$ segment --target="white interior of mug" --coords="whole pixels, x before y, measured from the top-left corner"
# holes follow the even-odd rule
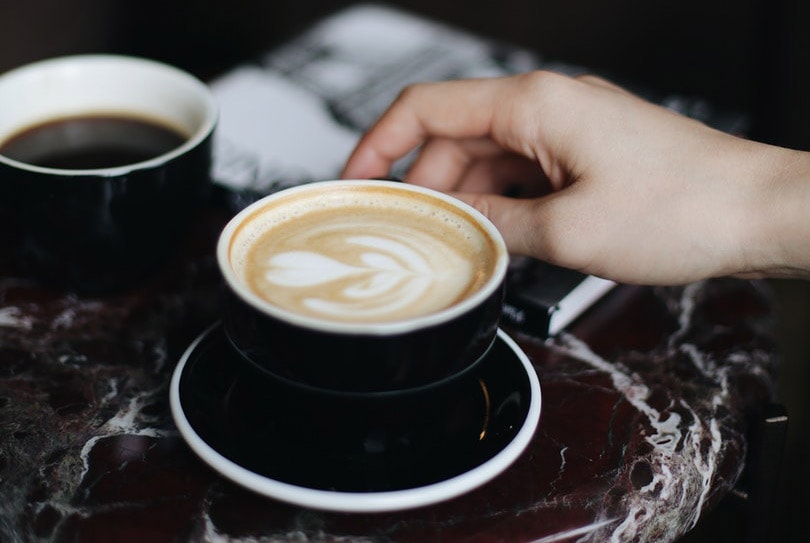
[[[244,301],[265,314],[299,326],[338,333],[347,333],[381,335],[403,333],[450,321],[476,307],[491,296],[502,284],[507,270],[509,257],[501,235],[489,220],[469,205],[448,195],[418,186],[389,181],[343,180],[310,183],[270,195],[247,207],[230,221],[221,234],[217,249],[218,264],[229,287]],[[243,262],[248,248],[258,233],[265,230],[263,223],[272,224],[281,216],[297,212],[296,205],[302,201],[317,207],[341,206],[333,201],[339,199],[336,189],[343,190],[353,187],[381,187],[394,192],[396,197],[413,204],[430,206],[431,198],[453,210],[453,214],[481,233],[492,252],[491,272],[476,291],[444,308],[405,318],[370,322],[352,322],[338,318],[322,318],[283,308],[262,298],[246,282]],[[280,202],[295,202],[291,207],[276,205]],[[418,194],[421,198],[401,195]],[[300,273],[306,275],[307,271],[301,268]],[[358,191],[361,197],[366,196],[362,191]],[[299,273],[293,268],[292,275]]]
[[[168,65],[147,59],[113,55],[80,55],[45,60],[14,69],[0,76],[0,143],[24,129],[51,120],[80,115],[134,115],[147,119],[158,120],[188,136],[184,144],[162,155],[137,164],[92,171],[111,175],[141,167],[147,167],[164,162],[193,148],[213,131],[217,118],[217,103],[206,85],[188,73]],[[22,169],[49,171],[54,170],[16,161],[0,154],[0,161]],[[65,175],[85,174],[88,170],[57,170]]]

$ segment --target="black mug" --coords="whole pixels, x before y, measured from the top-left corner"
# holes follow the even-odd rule
[[[495,339],[502,307],[508,256],[502,237],[492,223],[472,207],[448,195],[417,186],[388,181],[344,180],[313,183],[282,191],[259,200],[235,216],[222,231],[217,248],[218,264],[225,280],[224,328],[229,341],[247,364],[276,379],[318,391],[370,394],[410,391],[439,387],[472,371],[485,356]]]
[[[37,62],[0,75],[0,233],[7,248],[12,273],[33,277],[56,287],[87,295],[106,294],[131,286],[156,269],[176,248],[180,238],[201,211],[210,190],[212,139],[217,121],[217,105],[206,84],[178,69],[152,60],[112,55],[80,55]]]

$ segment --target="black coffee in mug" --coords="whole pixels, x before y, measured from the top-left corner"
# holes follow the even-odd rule
[[[115,167],[141,162],[161,155],[181,145],[188,136],[160,121],[133,116],[97,114],[60,118],[37,124],[19,131],[0,144],[0,154],[21,162],[48,168],[83,170]]]
[[[133,287],[164,266],[181,247],[184,237],[201,215],[209,195],[213,135],[217,120],[217,104],[208,87],[194,76],[168,65],[147,59],[113,55],[80,55],[43,60],[0,74],[0,273],[35,279],[46,285],[89,296],[105,295]]]

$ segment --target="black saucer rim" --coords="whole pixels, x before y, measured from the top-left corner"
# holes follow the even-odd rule
[[[222,448],[205,440],[186,417],[187,410],[180,396],[180,386],[188,367],[188,362],[206,341],[213,341],[216,333],[224,334],[221,323],[216,322],[198,336],[188,347],[175,368],[170,387],[170,399],[172,414],[181,436],[197,455],[213,469],[232,481],[259,494],[296,505],[340,512],[381,512],[401,510],[428,505],[449,499],[469,491],[489,481],[510,466],[529,444],[539,423],[541,404],[540,383],[527,356],[507,333],[499,328],[496,341],[503,342],[510,353],[508,358],[517,365],[513,371],[518,377],[511,386],[513,390],[524,385],[528,390],[528,399],[521,412],[522,419],[510,437],[504,438],[491,455],[465,471],[450,474],[431,483],[400,489],[373,491],[362,491],[315,488],[277,479],[254,471],[222,453]],[[482,369],[487,366],[485,360]]]

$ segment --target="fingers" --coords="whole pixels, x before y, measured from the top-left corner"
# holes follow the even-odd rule
[[[514,198],[491,194],[466,193],[453,193],[454,196],[464,201],[488,217],[500,232],[511,254],[528,256],[561,266],[606,277],[631,281],[637,279],[636,270],[630,267],[631,272],[626,272],[626,262],[612,263],[606,255],[620,252],[624,237],[611,235],[613,231],[598,212],[599,205],[590,200],[572,197],[569,191],[559,191],[539,198]]]
[[[489,133],[492,114],[497,104],[497,96],[501,79],[441,82],[415,85],[407,88],[378,121],[362,138],[349,158],[342,173],[343,177],[367,178],[387,175],[393,163],[431,138],[481,138]]]
[[[453,195],[475,208],[490,219],[503,236],[510,254],[533,256],[540,258],[544,257],[546,252],[542,248],[543,244],[542,237],[543,212],[542,199],[516,199],[498,195],[481,193],[454,193]]]
[[[446,191],[458,189],[467,169],[474,160],[473,155],[477,152],[464,140],[458,140],[443,138],[432,138],[422,148],[410,168],[405,180],[438,190]],[[486,147],[486,145],[482,143],[482,147]]]
[[[377,122],[361,139],[345,165],[342,176],[362,178],[386,176],[394,162],[426,143],[435,140],[490,140],[511,151],[538,160],[543,168],[552,171],[555,156],[566,156],[558,147],[569,140],[562,138],[576,123],[569,116],[582,112],[569,110],[570,103],[577,103],[573,96],[588,88],[628,95],[627,91],[599,77],[584,75],[573,79],[549,72],[538,71],[509,77],[416,84],[406,88]],[[438,177],[456,179],[474,153],[462,154],[463,147],[451,148],[443,143],[429,146],[452,151],[446,158],[432,148],[426,158],[418,162],[414,173],[431,185],[442,186],[445,181],[437,182]],[[558,187],[562,185],[561,175],[550,175]]]
[[[454,190],[477,193],[486,192],[523,198],[540,196],[546,194],[552,190],[551,184],[536,163],[519,155],[511,154],[505,154],[487,159],[480,159],[470,164],[462,180]]]
[[[624,237],[610,235],[613,230],[603,217],[590,212],[594,207],[592,202],[571,198],[563,191],[542,197],[529,199],[517,199],[491,194],[453,193],[454,196],[468,203],[489,218],[502,235],[510,254],[528,256],[564,267],[607,278],[630,283],[649,281],[649,276],[644,274],[656,263],[654,257],[651,265],[635,265],[646,258],[644,251],[640,254],[628,254]]]
[[[505,151],[502,147],[487,139],[457,140],[440,138],[428,141],[423,147],[405,177],[405,181],[441,191],[486,192],[524,197],[535,196],[549,192],[551,187],[537,163],[519,155]]]

